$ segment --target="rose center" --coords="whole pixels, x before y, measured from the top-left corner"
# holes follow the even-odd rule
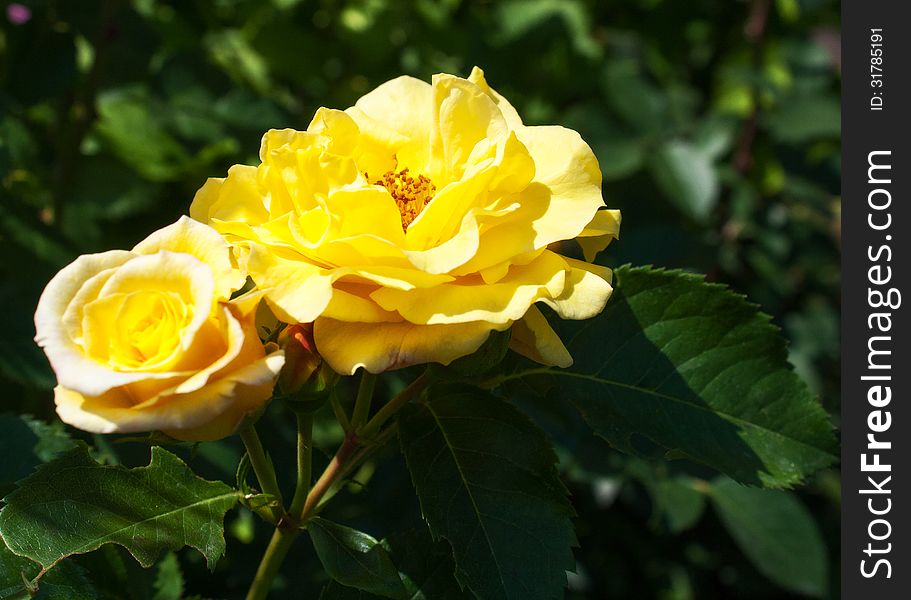
[[[423,209],[432,199],[436,191],[436,187],[430,179],[424,175],[410,176],[408,167],[397,172],[391,170],[383,174],[382,178],[372,181],[372,185],[381,185],[386,188],[395,201],[400,212],[403,230],[406,230]],[[369,177],[365,172],[365,176],[369,182]]]
[[[131,294],[126,298],[117,316],[118,327],[111,344],[111,357],[120,367],[138,368],[148,364],[160,362],[173,352],[180,339],[179,332],[187,317],[187,307],[181,302],[170,294],[151,291],[145,291]]]

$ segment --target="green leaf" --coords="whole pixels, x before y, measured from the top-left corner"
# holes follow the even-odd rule
[[[80,444],[77,448],[38,469],[5,498],[6,505],[0,513],[0,535],[14,553],[32,559],[48,569],[69,555],[91,552],[108,543],[122,544],[144,568],[151,566],[162,550],[193,546],[205,556],[211,569],[224,551],[223,516],[239,500],[239,492],[222,483],[206,481],[196,476],[179,458],[159,447],[152,447],[150,466],[128,469],[118,466],[103,466],[90,459],[87,446]]]
[[[155,593],[151,600],[179,600],[183,597],[184,585],[184,580],[183,575],[177,555],[172,552],[168,552],[159,562],[154,587]]]
[[[668,529],[675,534],[687,530],[696,524],[702,516],[705,508],[705,496],[695,489],[686,478],[670,478],[658,482],[654,489],[654,497],[659,509],[667,521]]]
[[[83,570],[71,561],[65,560],[45,575],[36,583],[37,593],[31,597],[26,587],[25,580],[33,581],[42,569],[37,563],[15,554],[4,544],[0,543],[0,598],[8,600],[24,600],[30,598],[41,600],[94,600],[102,597],[87,578]]]
[[[308,522],[307,527],[317,554],[328,574],[337,581],[347,586],[389,598],[401,598],[406,595],[405,590],[396,568],[386,550],[372,537],[360,531],[317,517]]]
[[[826,96],[809,96],[792,98],[770,113],[767,119],[767,124],[774,139],[783,143],[796,144],[805,144],[816,139],[822,138],[839,139],[841,124],[841,107],[837,98]]]
[[[719,117],[710,117],[701,121],[694,132],[692,142],[695,148],[701,153],[713,160],[717,159],[729,152],[733,143],[736,131],[737,122],[731,119],[726,119]]]
[[[577,52],[581,55],[591,58],[599,58],[602,52],[600,45],[590,32],[590,18],[583,3],[576,0],[513,0],[499,5],[499,19],[501,30],[501,37],[504,42],[511,42],[526,35],[550,19],[558,19],[562,21]]]
[[[58,454],[72,447],[74,443],[65,431],[62,424],[58,422],[49,424],[26,415],[0,415],[0,455],[3,459],[0,463],[0,493],[5,493],[12,490],[15,482],[29,475],[35,467],[54,458]]]
[[[142,87],[128,87],[105,92],[99,95],[98,102],[99,119],[96,130],[110,146],[113,153],[145,178],[152,181],[166,181],[176,178],[189,158],[187,152],[168,132],[163,121],[153,109],[153,102],[147,90]]]
[[[463,590],[454,577],[455,566],[449,544],[443,540],[434,541],[426,527],[417,529],[395,532],[382,542],[389,552],[398,569],[409,599],[455,600],[473,598],[467,590]]]
[[[444,377],[457,379],[482,375],[490,371],[502,362],[508,352],[511,335],[511,329],[503,332],[492,331],[487,339],[474,353],[457,359],[447,366],[439,366],[436,370]]]
[[[653,504],[652,517],[652,525],[663,523],[671,533],[679,533],[688,529],[697,523],[704,513],[706,502],[704,488],[708,486],[705,482],[681,475],[669,475],[666,462],[651,462],[630,456],[624,456],[619,461],[626,475],[642,484],[647,491]]]
[[[513,372],[489,382],[489,386],[515,379],[522,385],[512,392],[547,394],[553,402],[573,401],[594,430],[616,447],[634,454],[647,441],[704,463],[744,483],[776,487],[792,486],[810,473],[834,463],[836,445],[826,413],[788,364],[785,343],[765,314],[723,286],[704,282],[702,277],[677,271],[622,267],[615,271],[615,291],[604,312],[591,320],[573,322],[556,320],[553,325],[576,361],[570,369],[556,369],[522,362]]]
[[[711,485],[710,497],[722,521],[740,548],[761,573],[780,586],[790,591],[815,597],[823,597],[827,592],[828,568],[825,544],[812,516],[793,494],[787,492],[744,487],[726,478],[718,478]]]
[[[659,148],[651,163],[651,171],[660,189],[680,210],[698,221],[703,221],[709,216],[717,201],[720,189],[719,180],[709,151],[704,151],[700,148],[684,141],[670,141]]]
[[[380,543],[388,552],[399,571],[399,575],[406,591],[406,598],[414,600],[459,600],[475,597],[466,590],[462,590],[454,576],[455,568],[448,543],[443,540],[434,541],[426,528],[422,528],[396,532]],[[380,596],[342,585],[334,581],[325,587],[321,595],[321,600],[367,600],[380,598]]]
[[[511,598],[561,598],[566,581],[565,571],[575,566],[571,550],[576,541],[570,520],[573,512],[555,468],[556,458],[544,434],[514,407],[482,391],[433,388],[428,402],[405,407],[399,419],[400,439],[425,520],[435,538],[445,538],[452,547],[456,565],[455,578],[477,596],[486,599]]]
[[[609,61],[605,65],[601,82],[605,97],[610,106],[621,119],[640,133],[661,134],[668,125],[669,115],[669,104],[666,91],[657,87],[643,71],[643,67],[637,61],[627,58]]]

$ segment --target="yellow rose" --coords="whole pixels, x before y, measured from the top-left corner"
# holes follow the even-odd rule
[[[255,297],[249,295],[232,303],[229,296],[244,284],[246,276],[233,265],[230,248],[216,231],[184,216],[179,221],[149,236],[131,251],[114,251],[81,256],[59,272],[49,283],[40,298],[35,317],[36,339],[47,355],[59,382],[54,395],[60,419],[83,430],[101,433],[122,433],[160,430],[176,438],[193,441],[219,439],[233,433],[245,416],[266,402],[285,359],[280,351],[267,355],[254,327]]]
[[[578,238],[588,261],[618,235],[620,212],[602,209],[600,169],[593,152],[575,131],[556,126],[525,127],[512,105],[488,86],[480,69],[475,68],[468,80],[446,74],[434,76],[432,85],[406,76],[382,84],[345,111],[320,108],[306,131],[272,130],[264,135],[258,167],[235,165],[224,179],[209,179],[194,199],[190,215],[226,235],[278,317],[289,322],[313,322],[316,347],[338,372],[351,373],[362,366],[372,373],[429,361],[446,364],[477,349],[493,330],[513,328],[512,348],[542,363],[567,366],[573,361],[535,303],[549,304],[562,318],[585,319],[601,312],[611,292],[609,269],[559,255],[550,248],[557,242]]]

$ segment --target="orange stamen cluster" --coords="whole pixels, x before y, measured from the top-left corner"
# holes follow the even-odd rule
[[[436,187],[429,178],[420,174],[416,178],[409,175],[409,169],[405,168],[398,172],[391,170],[385,173],[382,178],[371,182],[374,185],[381,185],[386,188],[395,201],[400,211],[403,230],[407,230],[408,227],[432,199],[436,191]],[[369,175],[365,172],[365,177],[369,180]]]

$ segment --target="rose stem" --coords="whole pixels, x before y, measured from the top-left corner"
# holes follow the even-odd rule
[[[349,433],[340,447],[307,496],[298,521],[304,524],[320,500],[332,485],[347,469],[345,469],[347,460],[360,446],[358,439],[353,433]]]
[[[362,375],[351,419],[351,426],[355,430],[366,422],[369,415],[376,379],[377,376],[365,370]]]
[[[247,600],[261,600],[265,599],[280,568],[291,546],[299,531],[295,526],[285,527],[280,526],[275,529],[269,544],[257,570],[256,574],[246,597]]]
[[[364,447],[352,430],[348,432],[343,443],[317,481],[307,494],[304,490],[309,486],[311,463],[312,453],[312,415],[298,416],[298,483],[288,519],[280,519],[261,562],[247,596],[247,600],[264,600],[300,528],[319,508],[320,502],[333,486],[397,430],[394,426],[386,429],[375,440],[371,437],[399,409],[432,382],[432,377],[426,372],[388,403],[364,426],[361,438],[374,443]],[[369,382],[370,394],[365,394],[369,399],[376,377],[369,375],[374,381]],[[358,396],[359,401],[365,385],[363,378]],[[251,461],[256,472],[256,463],[251,452]],[[297,508],[303,495],[304,499],[302,508]],[[266,458],[259,443],[260,456]]]
[[[296,416],[298,432],[297,437],[297,481],[295,491],[289,511],[290,517],[279,520],[247,595],[247,600],[262,600],[266,598],[269,590],[285,558],[300,530],[294,516],[300,514],[309,493],[312,473],[312,434],[314,417],[312,413],[298,413]]]
[[[361,428],[360,437],[364,439],[371,439],[379,430],[382,425],[392,416],[416,395],[423,391],[432,381],[433,377],[426,371],[395,397],[379,409],[372,419],[365,425]]]
[[[330,403],[337,420],[346,434],[350,429],[350,423],[346,414],[340,403],[337,390],[338,388],[334,387],[330,392]]]
[[[300,515],[310,490],[312,475],[312,434],[314,417],[312,413],[298,413],[297,418],[297,482],[294,495],[289,510],[289,514],[295,517]]]
[[[361,446],[348,462],[341,468],[334,480],[329,486],[323,497],[311,510],[307,515],[307,519],[319,513],[321,509],[335,494],[339,489],[343,479],[375,451],[383,447],[397,432],[397,424],[392,424],[380,433],[366,446]]]
[[[358,435],[352,432],[347,434],[344,442],[309,493],[299,520],[302,524],[314,514],[324,495],[355,466],[368,456],[371,450],[387,439],[382,435],[389,432],[389,428],[377,437],[377,434],[382,425],[397,411],[432,382],[433,378],[426,370],[422,375],[380,409],[374,417],[363,427]],[[362,441],[366,442],[366,448]]]
[[[282,517],[283,509],[283,502],[281,492],[278,485],[273,465],[266,455],[260,439],[252,424],[241,430],[240,435],[263,493],[273,496],[277,500],[277,505],[272,511],[276,521]]]

